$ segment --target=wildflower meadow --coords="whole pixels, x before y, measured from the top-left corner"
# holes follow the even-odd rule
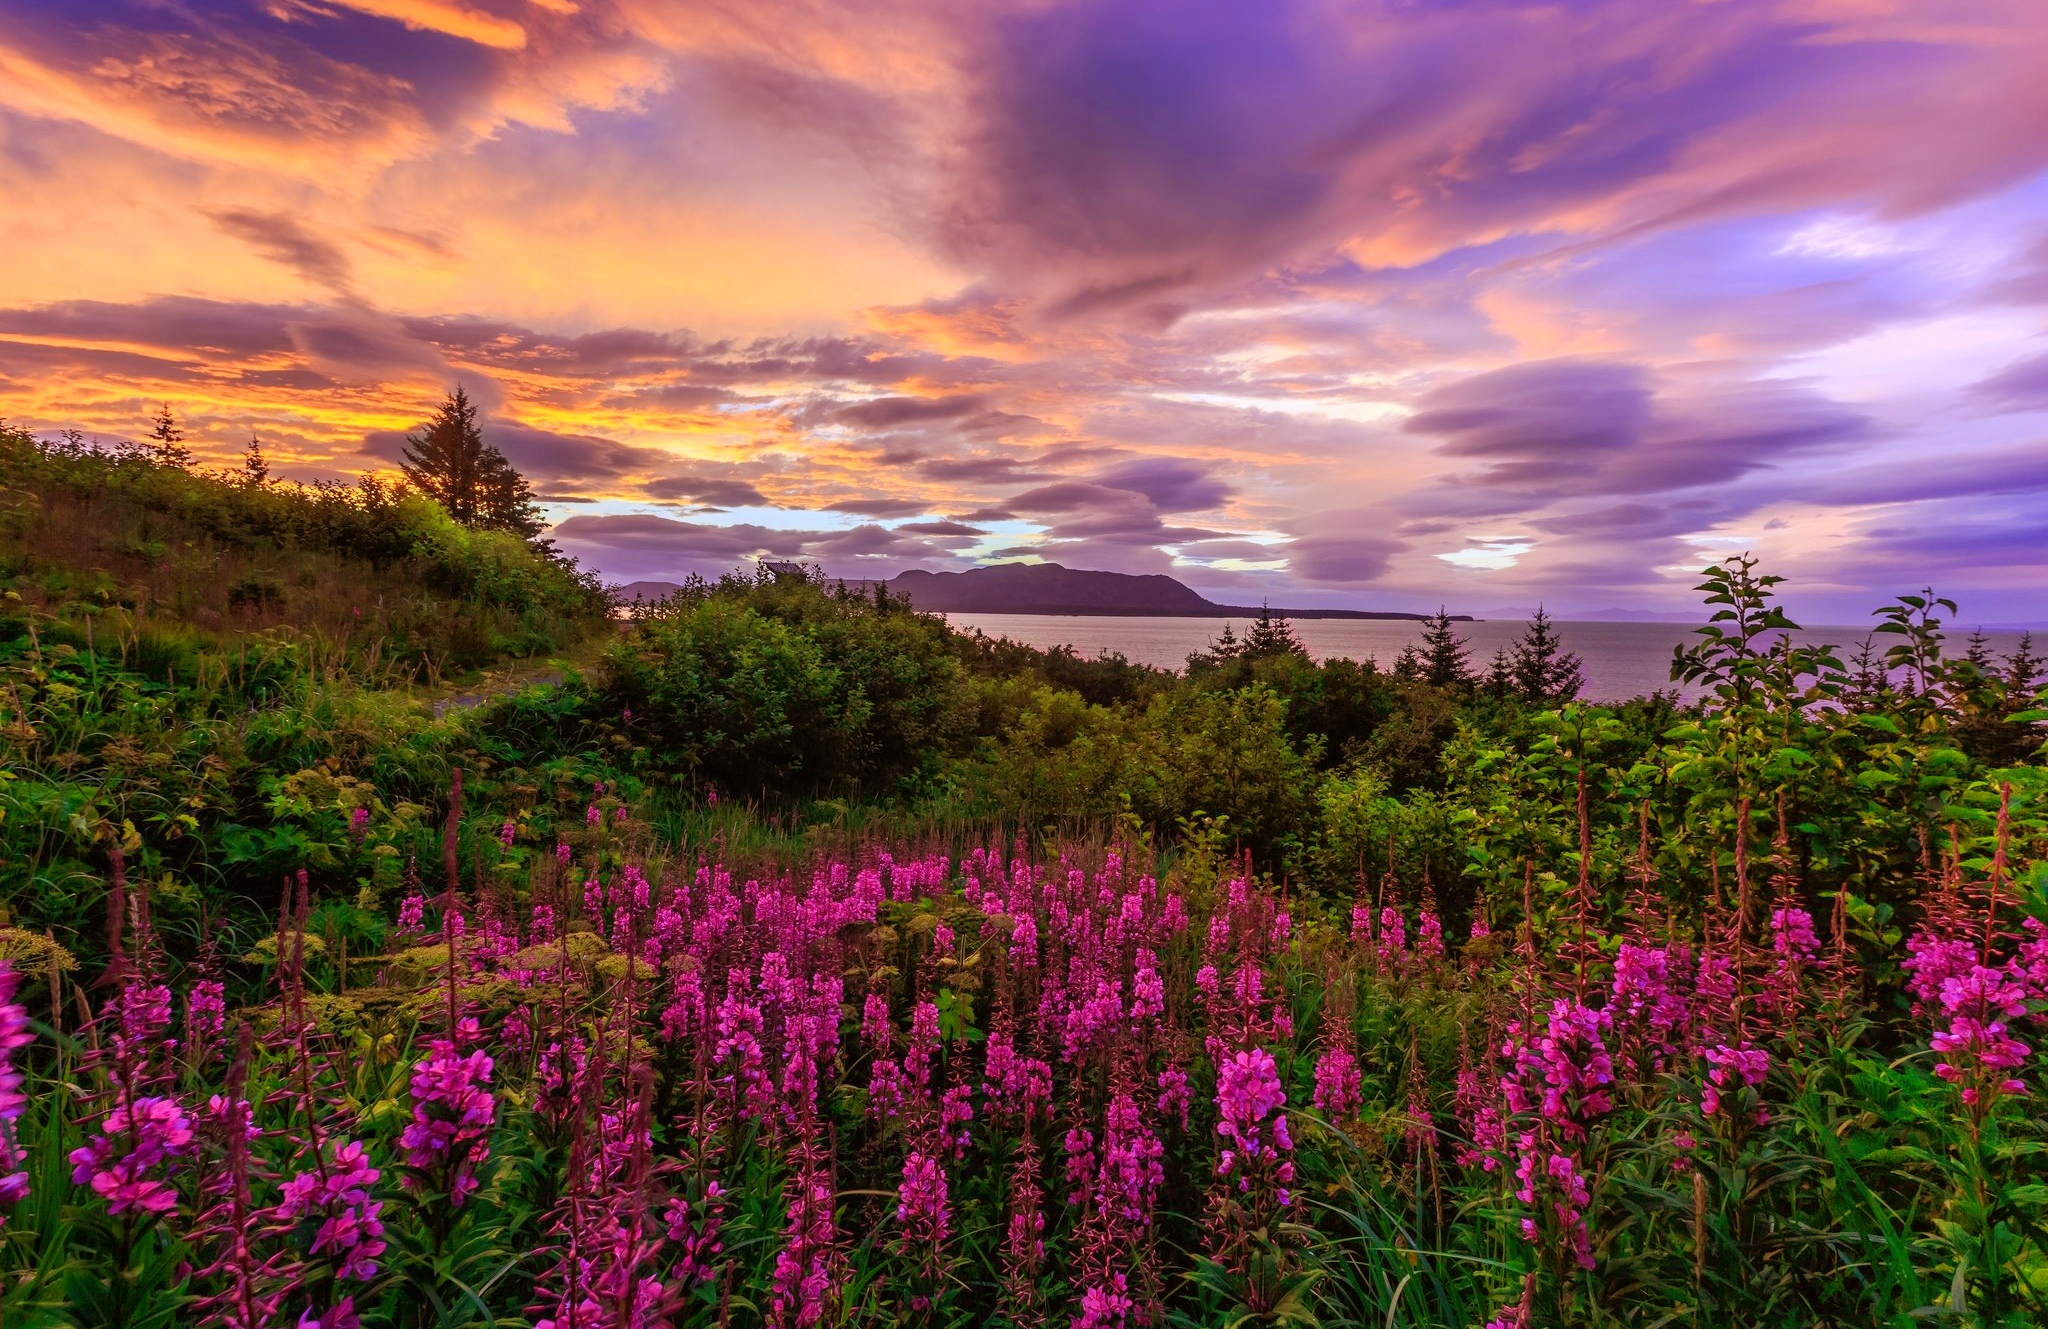
[[[93,512],[184,533],[128,593],[62,570],[78,531],[22,525],[0,650],[0,1325],[398,1327],[971,1326],[2029,1326],[2048,1322],[2048,771],[2040,762],[2039,660],[1950,642],[1935,595],[1902,596],[1854,658],[1792,638],[1771,577],[1735,558],[1706,573],[1707,624],[1671,663],[1688,693],[1593,705],[1541,617],[1491,679],[1470,669],[1448,619],[1396,666],[1313,660],[1272,617],[1175,673],[991,642],[880,596],[761,578],[697,585],[621,624],[462,583],[476,630],[593,643],[559,673],[444,712],[409,691],[457,662],[427,599],[348,613],[346,556],[291,535],[305,625],[193,626],[226,558],[270,557],[240,523],[319,514],[385,522],[421,584],[451,555],[433,511],[330,490],[300,497],[69,453],[44,460],[92,480]],[[573,607],[595,591],[523,545],[513,569]]]

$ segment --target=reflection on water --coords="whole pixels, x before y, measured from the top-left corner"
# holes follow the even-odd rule
[[[1182,669],[1189,654],[1205,650],[1228,622],[1242,635],[1246,621],[1198,618],[1018,615],[955,613],[946,616],[951,623],[1037,647],[1068,645],[1089,658],[1105,650],[1120,652],[1135,663]],[[1673,688],[1668,671],[1675,646],[1699,641],[1692,625],[1635,622],[1559,622],[1556,629],[1568,648],[1582,655],[1586,678],[1585,697],[1605,702]],[[1295,632],[1315,657],[1373,658],[1388,668],[1404,645],[1420,641],[1421,625],[1410,621],[1312,619],[1292,621]],[[1510,619],[1455,624],[1470,648],[1474,668],[1484,669],[1497,649],[1511,646],[1526,625]],[[1845,661],[1868,628],[1817,627],[1794,634],[1801,643],[1834,643]],[[2018,643],[2018,633],[1987,633],[1994,653],[2003,659]],[[1965,633],[1951,636],[1949,646],[1960,655]],[[1877,637],[1881,649],[1889,640]]]

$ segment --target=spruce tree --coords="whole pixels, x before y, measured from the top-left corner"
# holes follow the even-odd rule
[[[1440,606],[1439,614],[1425,620],[1420,662],[1421,677],[1434,686],[1446,688],[1467,687],[1476,681],[1469,665],[1469,649],[1454,629],[1446,608]]]
[[[1489,694],[1497,700],[1504,699],[1515,692],[1513,665],[1508,648],[1503,646],[1497,648],[1486,677],[1486,688]]]
[[[1540,604],[1525,631],[1515,644],[1511,669],[1514,689],[1522,700],[1533,705],[1557,704],[1575,698],[1584,686],[1582,662],[1576,653],[1566,651],[1546,610]]]
[[[189,467],[192,457],[189,449],[182,446],[183,432],[177,427],[169,402],[164,402],[152,422],[153,426],[150,434],[152,458],[157,464],[182,469]]]
[[[2031,631],[2022,633],[2015,652],[2007,659],[2004,670],[2007,697],[2019,703],[2014,709],[2027,709],[2032,706],[2034,697],[2041,687],[2043,666],[2048,663],[2034,653]]]
[[[542,528],[529,485],[497,448],[486,443],[476,422],[477,410],[459,384],[427,425],[407,435],[401,467],[408,480],[442,505],[453,519],[468,527],[510,531],[529,538]]]
[[[1996,677],[1997,671],[1995,661],[1991,651],[1989,639],[1980,626],[1969,636],[1964,661],[1980,680],[1989,680]]]
[[[1891,691],[1888,670],[1880,655],[1872,635],[1866,635],[1850,659],[1846,684],[1841,694],[1842,703],[1849,712],[1858,714],[1875,712]]]
[[[1262,659],[1288,655],[1307,656],[1307,651],[1284,616],[1276,618],[1267,606],[1262,605],[1259,616],[1253,621],[1243,641],[1241,655],[1248,659]]]
[[[253,431],[242,462],[242,479],[244,484],[252,488],[261,488],[268,484],[269,476],[269,467],[258,437]]]

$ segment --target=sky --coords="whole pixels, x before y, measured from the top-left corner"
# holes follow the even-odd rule
[[[403,438],[457,382],[484,406],[486,435],[535,481],[561,548],[614,581],[717,573],[757,557],[798,558],[851,578],[1019,559],[1173,576],[1227,602],[1480,612],[1543,603],[1568,615],[1685,608],[1707,562],[1753,551],[1806,622],[1857,623],[1889,596],[1931,584],[1973,624],[2048,621],[2048,9],[2031,0],[732,0],[10,0],[0,8],[0,417],[38,432],[138,438],[167,401],[203,462],[232,465],[255,434],[280,474],[310,481],[391,469]]]

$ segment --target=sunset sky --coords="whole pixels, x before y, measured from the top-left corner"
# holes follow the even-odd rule
[[[39,431],[137,437],[167,399],[205,461],[229,463],[256,432],[282,474],[310,480],[390,467],[400,438],[457,381],[486,406],[486,435],[536,481],[562,548],[616,580],[721,571],[754,556],[799,557],[851,577],[1020,557],[1172,575],[1228,601],[1431,609],[1685,607],[1704,562],[1746,548],[1792,579],[1791,605],[1812,622],[1859,622],[1881,598],[1931,582],[1977,623],[2048,620],[2048,7],[2039,0],[1209,0],[853,0],[247,0],[8,0],[0,9],[0,416]]]

